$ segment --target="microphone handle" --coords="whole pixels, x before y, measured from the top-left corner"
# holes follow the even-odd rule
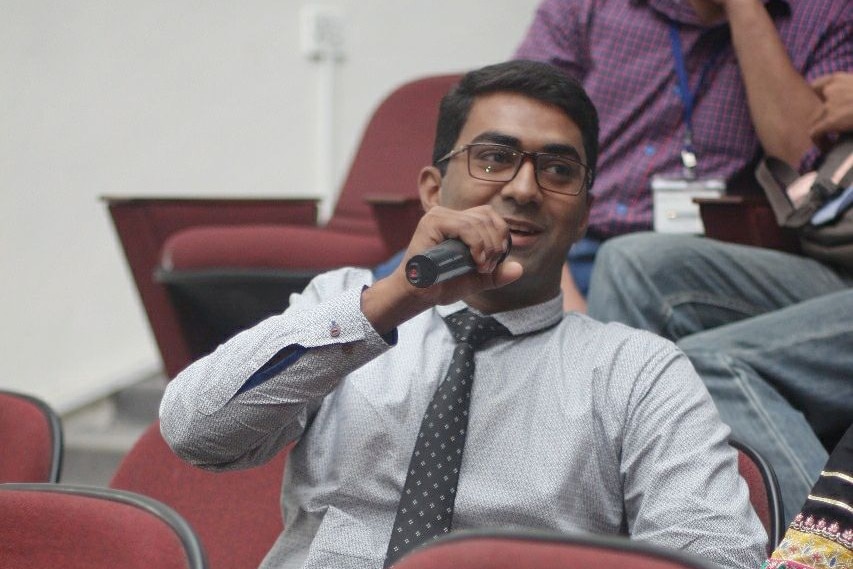
[[[426,288],[430,286],[475,270],[476,266],[467,245],[459,239],[448,239],[418,255],[413,256],[407,263],[405,269],[408,281],[414,286],[420,288]],[[503,261],[511,247],[511,239],[508,248],[499,262]]]

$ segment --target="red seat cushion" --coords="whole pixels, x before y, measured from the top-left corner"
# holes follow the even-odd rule
[[[50,482],[54,455],[53,435],[48,418],[38,404],[28,399],[7,393],[0,393],[0,447],[2,451],[2,460],[0,460],[0,483],[13,482]]]
[[[387,259],[393,253],[386,248],[380,237],[345,233],[322,228],[299,226],[250,225],[246,226],[215,226],[195,227],[174,234],[164,244],[161,260],[163,268],[177,270],[223,268],[281,268],[295,270],[313,269],[323,270],[349,266],[372,267]]]
[[[23,490],[0,489],[0,533],[3,537],[0,549],[0,567],[20,569],[42,569],[48,567],[71,569],[138,569],[149,568],[170,569],[188,569],[187,556],[179,537],[167,523],[144,508],[106,499],[83,495]]]
[[[207,471],[184,462],[173,453],[160,434],[159,421],[155,421],[146,431],[123,460],[110,483],[110,487],[136,492],[156,499],[168,505],[186,519],[196,532],[206,552],[211,569],[255,569],[284,529],[279,502],[288,447],[263,466],[248,469],[225,472]]]

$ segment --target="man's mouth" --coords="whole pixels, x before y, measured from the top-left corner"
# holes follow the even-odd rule
[[[513,246],[524,246],[533,242],[544,230],[536,224],[522,220],[506,219],[507,224],[511,234]]]

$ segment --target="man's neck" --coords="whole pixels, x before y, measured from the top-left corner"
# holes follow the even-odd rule
[[[503,289],[496,289],[484,291],[464,299],[465,303],[483,314],[493,314],[515,310],[537,305],[552,299],[560,293],[559,284],[554,290],[547,294],[543,294],[537,297],[523,291],[512,290],[514,282]]]

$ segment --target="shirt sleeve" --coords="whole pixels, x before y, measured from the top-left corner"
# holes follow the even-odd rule
[[[207,356],[193,363],[168,384],[160,408],[161,431],[166,441],[179,456],[195,465],[216,470],[250,467],[264,463],[290,442],[299,438],[322,401],[348,374],[389,349],[389,345],[373,328],[360,309],[361,292],[370,280],[368,271],[344,270],[319,276],[301,295],[292,295],[289,309],[235,336]],[[251,389],[241,388],[277,355],[288,348],[300,355]]]
[[[759,567],[766,556],[766,534],[749,501],[748,488],[738,472],[736,451],[728,444],[729,428],[722,423],[707,390],[685,355],[668,341],[644,335],[649,343],[644,351],[649,354],[638,371],[623,425],[621,467],[627,523],[632,539],[651,542],[677,549],[689,548],[693,552],[723,567]]]

